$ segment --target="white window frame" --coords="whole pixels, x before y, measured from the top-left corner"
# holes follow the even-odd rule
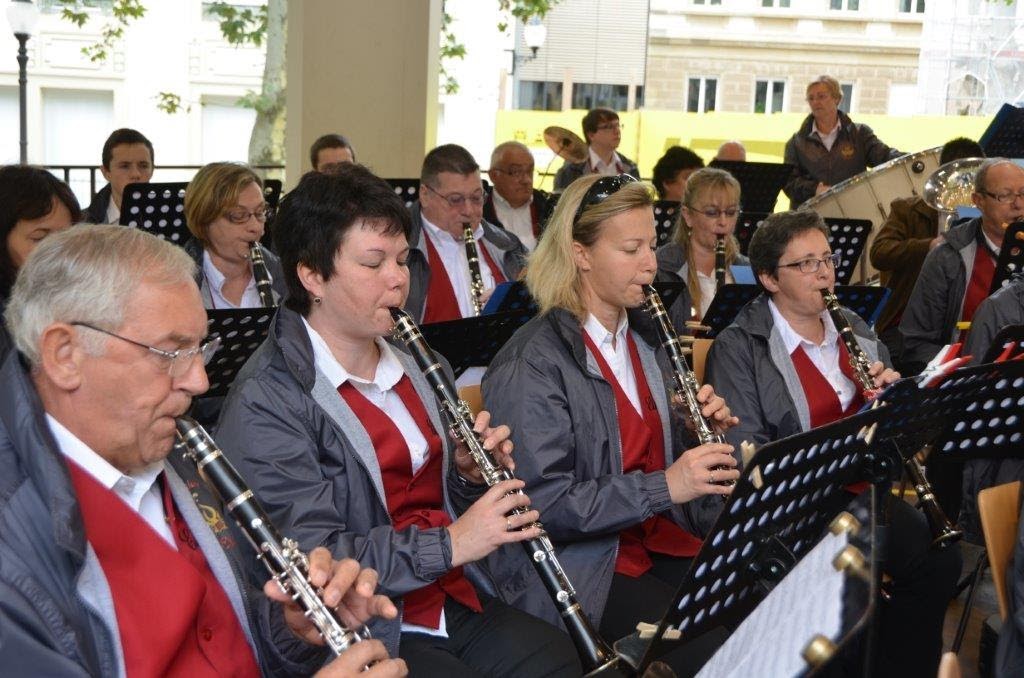
[[[789,92],[790,87],[786,78],[756,78],[754,85],[754,93],[751,110],[752,112],[757,113],[756,109],[757,103],[757,85],[763,82],[767,84],[766,93],[765,109],[764,114],[780,113],[787,111]],[[781,107],[779,110],[771,110],[771,103],[773,96],[775,83],[781,83],[783,88],[783,93]]]
[[[720,92],[718,86],[720,80],[719,76],[692,75],[687,77],[685,82],[686,92],[686,100],[684,104],[684,112],[689,112],[689,91],[690,81],[696,79],[700,81],[698,96],[697,109],[697,113],[711,112],[716,111]],[[708,80],[714,80],[716,84],[715,105],[712,109],[705,109],[706,97],[706,88]]]

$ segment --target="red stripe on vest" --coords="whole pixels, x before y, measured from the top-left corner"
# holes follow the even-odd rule
[[[584,329],[583,336],[586,347],[597,363],[605,379],[612,387],[616,401],[624,474],[637,471],[649,473],[665,469],[665,455],[662,422],[645,376],[636,346],[631,334],[627,331],[627,345],[643,414],[637,411],[588,333]],[[699,551],[702,541],[661,515],[655,515],[637,525],[621,531],[619,549],[614,572],[632,577],[638,577],[651,568],[650,552],[680,557],[691,557]]]
[[[976,250],[971,276],[966,289],[961,317],[961,321],[970,321],[981,302],[988,297],[995,271],[995,261],[986,246],[979,244]]]
[[[455,294],[453,286],[442,259],[428,234],[424,231],[423,235],[427,248],[428,267],[430,272],[422,324],[458,319],[463,317]],[[488,266],[496,285],[506,280],[502,270],[494,261],[484,244],[478,241],[478,248],[482,258]]]
[[[414,525],[421,529],[444,527],[453,522],[442,508],[442,453],[441,440],[431,424],[427,413],[408,376],[404,374],[393,390],[400,398],[427,441],[429,450],[427,461],[413,475],[410,450],[400,430],[386,413],[367,399],[347,380],[337,390],[359,419],[370,437],[381,470],[388,510],[396,531]],[[464,575],[462,567],[456,567],[434,582],[404,595],[403,622],[436,629],[439,625],[446,595],[478,613],[482,610],[476,591]]]
[[[177,511],[166,483],[162,482],[165,512],[178,549],[174,551],[153,529],[116,494],[101,485],[85,471],[69,460],[68,466],[78,499],[88,540],[96,552],[111,591],[128,676],[260,676],[259,668],[229,599],[213,573],[187,524]]]

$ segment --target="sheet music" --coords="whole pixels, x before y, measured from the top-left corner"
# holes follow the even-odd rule
[[[841,630],[842,603],[845,574],[835,570],[831,561],[848,544],[848,536],[845,532],[838,536],[830,533],[802,559],[743,622],[698,674],[698,678],[717,678],[784,677],[800,675],[808,668],[800,654],[813,635],[822,634],[836,641]]]

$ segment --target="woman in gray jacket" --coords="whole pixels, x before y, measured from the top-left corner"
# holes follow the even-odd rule
[[[643,303],[643,286],[652,283],[656,272],[654,219],[650,189],[629,176],[579,178],[566,190],[528,266],[526,281],[542,313],[518,331],[493,361],[483,381],[484,400],[496,419],[512,427],[518,476],[526,481],[533,507],[538,509],[582,604],[605,638],[613,641],[633,631],[638,621],[655,621],[662,616],[713,518],[730,487],[714,483],[738,478],[730,445],[706,444],[688,450],[684,428],[670,408],[668,362],[656,338],[642,333],[626,313]],[[506,601],[552,621],[557,614],[529,567],[502,558],[499,583]],[[721,429],[736,423],[724,402],[706,385],[698,396],[708,417]]]

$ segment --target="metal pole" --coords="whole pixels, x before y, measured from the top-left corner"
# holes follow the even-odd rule
[[[19,65],[19,104],[20,126],[20,163],[23,165],[27,164],[27,68],[28,58],[26,45],[29,35],[24,33],[15,33],[19,45],[17,61]]]

